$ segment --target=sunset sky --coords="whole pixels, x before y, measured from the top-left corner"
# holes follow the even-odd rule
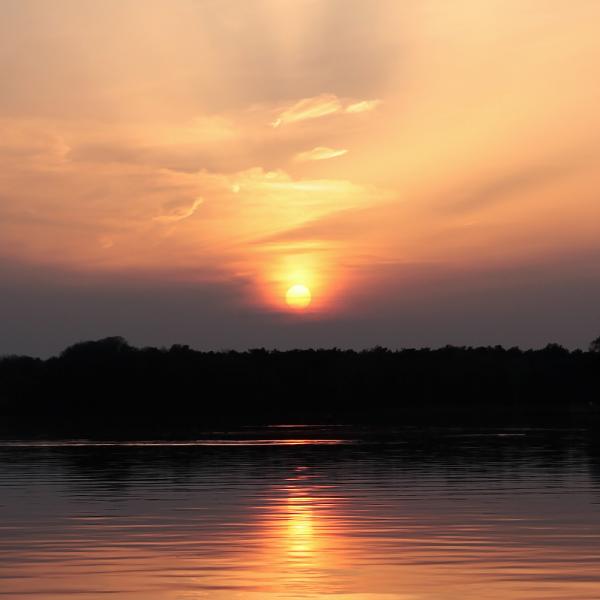
[[[345,347],[502,344],[535,347],[551,342],[582,348],[600,333],[600,5],[597,0],[416,0],[0,0],[0,351],[49,355],[78,340],[121,334],[136,345],[186,343],[202,349],[333,346]],[[285,295],[294,285],[310,291],[310,304],[289,305]]]

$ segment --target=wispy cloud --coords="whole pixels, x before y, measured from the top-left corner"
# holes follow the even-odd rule
[[[341,102],[337,96],[330,94],[322,94],[315,97],[303,99],[290,106],[281,112],[272,124],[273,127],[278,127],[282,125],[301,121],[313,119],[336,113],[342,110],[342,106]]]
[[[154,221],[162,223],[168,223],[168,224],[184,220],[192,216],[196,212],[197,208],[203,204],[203,198],[196,198],[191,205],[190,205],[188,200],[179,201],[179,200],[169,202],[165,206],[165,214],[160,215],[153,218]]]
[[[337,96],[333,94],[322,94],[317,96],[300,100],[281,111],[271,125],[276,128],[283,125],[322,117],[338,113],[355,114],[373,110],[380,104],[381,100],[372,100],[350,101],[350,104],[344,102]]]
[[[375,109],[381,104],[381,100],[364,100],[362,101],[356,102],[349,105],[345,108],[345,112],[349,114],[356,114],[371,111]]]
[[[349,151],[346,149],[336,149],[328,147],[319,146],[310,150],[298,153],[293,160],[300,162],[317,161],[331,159],[345,155]]]

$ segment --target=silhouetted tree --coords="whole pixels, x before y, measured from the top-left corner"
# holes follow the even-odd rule
[[[105,435],[187,435],[204,428],[289,422],[311,422],[464,425],[536,424],[582,422],[593,420],[600,381],[600,363],[589,353],[569,350],[553,343],[537,351],[514,348],[446,346],[438,349],[407,349],[395,351],[380,347],[360,352],[337,349],[271,351],[261,348],[240,352],[200,352],[179,344],[166,348],[134,348],[119,336],[79,343],[48,360],[17,357],[0,358],[0,427],[9,433],[20,429],[78,435],[92,434]]]
[[[80,342],[68,347],[61,353],[60,358],[68,360],[91,360],[111,358],[119,354],[132,351],[133,349],[123,337],[118,336],[114,336],[95,341],[86,341]]]

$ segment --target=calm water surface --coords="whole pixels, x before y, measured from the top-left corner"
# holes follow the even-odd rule
[[[447,432],[435,435],[412,431],[375,441],[359,431],[272,429],[264,439],[241,440],[230,437],[184,444],[117,444],[0,442],[0,597],[52,600],[116,598],[126,600],[334,599],[339,600],[477,599],[594,600],[600,599],[600,451],[590,434],[578,431]]]

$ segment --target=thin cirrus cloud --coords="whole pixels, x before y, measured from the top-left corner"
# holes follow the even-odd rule
[[[347,103],[346,104],[337,96],[333,94],[322,94],[314,97],[301,99],[280,112],[271,124],[275,128],[298,122],[320,118],[338,113],[355,114],[374,110],[380,104],[381,100],[364,100]]]
[[[348,153],[348,149],[336,149],[328,147],[319,146],[310,150],[298,153],[293,159],[297,162],[302,162],[326,160],[342,156]]]
[[[362,101],[356,102],[349,105],[344,109],[347,114],[356,114],[371,111],[375,109],[381,104],[381,100],[364,100]]]
[[[154,217],[153,220],[160,223],[165,223],[169,224],[184,220],[194,215],[198,207],[202,205],[204,201],[202,198],[196,198],[191,205],[186,201],[181,202],[177,201],[168,203],[165,207],[166,210],[165,214]]]

